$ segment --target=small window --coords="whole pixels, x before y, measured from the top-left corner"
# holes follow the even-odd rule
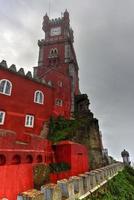
[[[52,49],[54,48],[50,49],[49,55],[49,59],[50,58],[58,57],[58,49],[56,48]]]
[[[58,106],[62,106],[63,104],[63,100],[59,99],[56,99],[55,105],[56,104]]]
[[[3,125],[5,120],[5,112],[4,111],[0,111],[0,125]]]
[[[31,129],[34,125],[34,116],[32,115],[26,115],[25,122],[25,127],[31,127]]]
[[[52,83],[49,79],[48,84],[50,86],[52,86]]]
[[[44,102],[44,96],[43,92],[39,91],[35,91],[34,98],[34,102],[39,104],[43,104]]]
[[[8,80],[4,79],[0,81],[0,93],[7,95],[11,96],[9,95],[11,95],[12,85],[12,83]]]
[[[63,87],[63,82],[62,81],[58,81],[58,85],[59,87]]]

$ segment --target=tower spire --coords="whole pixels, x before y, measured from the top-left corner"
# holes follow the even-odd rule
[[[51,0],[47,0],[49,1],[49,18],[51,14]]]

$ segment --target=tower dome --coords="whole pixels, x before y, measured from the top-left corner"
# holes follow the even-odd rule
[[[129,157],[129,154],[127,150],[126,152],[125,148],[121,153],[121,156],[124,157]]]

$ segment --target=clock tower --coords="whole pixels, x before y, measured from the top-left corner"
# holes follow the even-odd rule
[[[73,44],[74,40],[73,31],[70,25],[69,13],[66,9],[60,18],[53,19],[49,19],[49,16],[46,14],[43,19],[43,24],[42,28],[45,33],[45,38],[38,41],[39,51],[38,66],[34,68],[34,74],[36,78],[42,79],[48,83],[55,88],[54,97],[54,113],[57,115],[62,115],[65,117],[69,118],[74,111],[74,97],[79,94],[79,86],[78,69],[78,65]]]

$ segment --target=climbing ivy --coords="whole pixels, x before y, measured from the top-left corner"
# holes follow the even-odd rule
[[[58,118],[51,117],[50,120],[49,126],[49,130],[48,139],[49,139],[54,142],[57,142],[63,140],[72,139],[73,135],[75,134],[75,130],[79,127],[79,123],[81,123],[77,120],[70,120],[66,119],[63,117],[59,116]]]
[[[70,169],[70,165],[68,163],[62,162],[60,163],[52,163],[49,165],[50,171],[51,173],[60,172],[66,171]]]

